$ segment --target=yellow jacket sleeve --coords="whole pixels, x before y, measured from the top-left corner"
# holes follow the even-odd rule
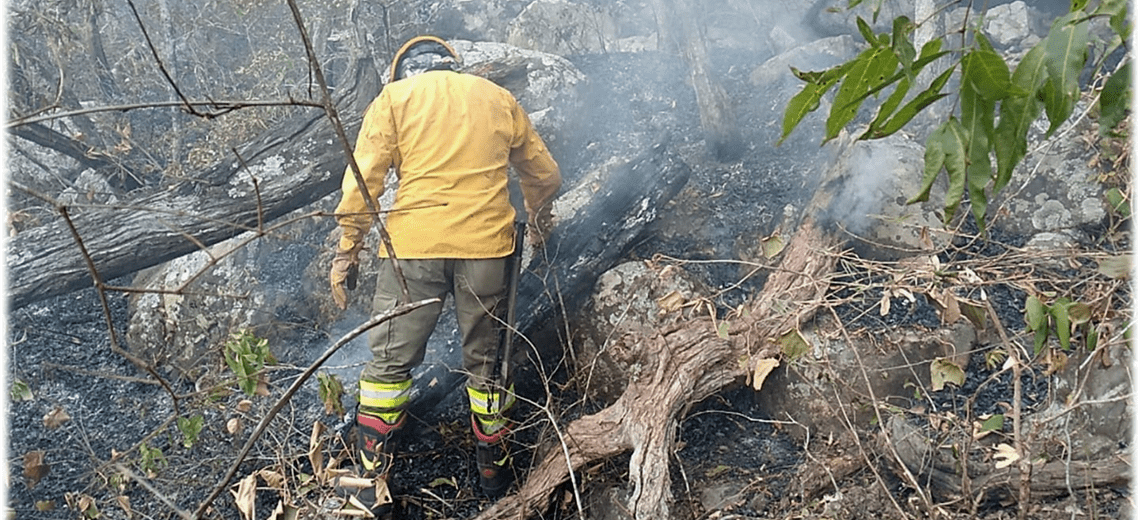
[[[384,190],[385,178],[390,167],[399,165],[396,141],[396,132],[389,98],[383,92],[371,103],[365,113],[355,146],[354,157],[365,184],[366,191],[375,203]],[[342,183],[342,198],[335,212],[338,223],[342,227],[341,249],[350,249],[361,241],[371,225],[374,217],[369,211],[365,198],[350,165],[346,168]]]
[[[510,155],[510,162],[517,169],[520,184],[528,217],[533,220],[537,212],[554,198],[561,186],[561,179],[559,167],[547,149],[544,142],[534,129],[529,117],[523,108],[516,102],[513,107],[514,133]]]

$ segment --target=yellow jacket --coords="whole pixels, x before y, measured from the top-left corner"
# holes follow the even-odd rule
[[[389,167],[394,165],[399,182],[395,202],[385,220],[397,258],[496,258],[513,252],[513,223],[515,212],[508,199],[508,164],[516,166],[527,212],[532,219],[537,210],[550,202],[562,184],[558,167],[518,101],[506,90],[481,77],[450,71],[431,71],[389,83],[367,108],[353,153],[371,197],[380,197]],[[344,234],[339,247],[347,250],[360,241],[373,222],[350,167],[346,171],[342,184],[343,196],[335,212]],[[387,257],[384,247],[378,247],[380,256]]]

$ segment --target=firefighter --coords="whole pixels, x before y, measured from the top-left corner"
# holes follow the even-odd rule
[[[513,480],[507,439],[511,427],[510,410],[515,401],[511,382],[497,376],[498,328],[506,314],[507,262],[515,247],[515,213],[508,194],[508,168],[513,165],[518,174],[533,245],[541,244],[551,225],[550,203],[561,185],[559,168],[521,106],[508,91],[483,78],[459,72],[460,57],[444,39],[423,35],[406,42],[392,60],[389,82],[367,108],[353,153],[370,196],[380,197],[389,168],[393,166],[398,180],[395,202],[386,217],[387,230],[412,301],[453,295],[462,344],[480,484],[485,495],[499,497]],[[418,309],[373,328],[368,337],[372,356],[360,375],[356,444],[362,476],[391,483],[390,471],[397,448],[393,435],[406,424],[412,370],[424,360],[426,344],[442,310],[442,302]],[[346,295],[372,218],[350,165],[342,181],[342,198],[336,210],[340,234],[330,274],[332,293],[337,306],[346,308]],[[386,312],[401,304],[402,290],[385,247],[377,247],[381,260],[372,312]],[[356,497],[379,515],[391,509],[372,493],[362,492]]]

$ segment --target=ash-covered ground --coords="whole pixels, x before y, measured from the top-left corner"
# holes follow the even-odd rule
[[[89,289],[10,311],[9,379],[27,384],[30,399],[11,402],[9,414],[9,504],[18,518],[74,519],[84,496],[93,498],[101,518],[176,518],[174,508],[192,512],[226,471],[254,425],[304,368],[336,339],[316,323],[295,323],[297,334],[288,348],[275,349],[280,364],[269,372],[269,396],[246,397],[234,388],[226,396],[200,393],[195,381],[180,380],[174,372],[158,367],[167,388],[113,351],[97,294]],[[748,54],[715,56],[717,70],[737,108],[742,134],[749,145],[739,161],[724,164],[710,158],[700,137],[698,109],[682,63],[674,57],[645,53],[577,58],[575,62],[589,78],[590,112],[550,148],[561,161],[592,165],[663,137],[694,169],[688,185],[626,257],[647,258],[659,254],[691,260],[738,259],[782,221],[786,207],[800,208],[815,187],[810,183],[829,154],[802,129],[781,148],[775,149],[780,109],[772,94],[749,85],[748,74],[761,60]],[[807,506],[788,499],[793,475],[814,464],[778,418],[763,417],[747,390],[734,390],[699,403],[682,422],[673,480],[678,514],[700,518],[720,496],[723,511],[741,518],[785,517]],[[421,403],[403,436],[393,483],[401,518],[469,518],[490,503],[476,494],[472,439],[463,399],[453,396],[434,407]],[[238,471],[238,479],[270,467],[290,480],[291,499],[319,510],[336,504],[326,489],[305,489],[301,482],[313,471],[307,458],[310,430],[316,421],[334,429],[342,418],[326,413],[312,381],[286,407]],[[542,358],[527,354],[516,379],[523,397],[544,405],[561,423],[599,408],[575,395],[561,355],[546,353]],[[736,287],[717,296],[721,308],[736,307],[763,284],[762,276],[740,284],[741,268],[728,262],[693,264],[692,271],[713,289]],[[531,403],[520,404],[517,463],[523,474],[535,455],[551,448],[548,414]],[[621,486],[629,457],[619,457],[584,472],[582,482],[591,512],[604,511],[611,502],[589,493]],[[854,308],[849,316],[875,316],[864,327],[931,327],[933,309],[899,306],[886,318]],[[189,448],[184,445],[183,433],[170,419],[202,415],[204,428]],[[282,495],[263,480],[257,495],[257,519],[266,518]],[[569,491],[557,498],[544,518],[574,518],[577,514]],[[863,470],[849,483],[848,496],[874,495],[879,489]],[[240,518],[229,490],[213,505],[212,518]],[[111,295],[112,319],[120,336],[127,320],[125,296]],[[1019,296],[1012,293],[1000,315],[1013,327],[1019,316]],[[25,455],[42,450],[45,469],[25,468]],[[51,429],[43,419],[59,408],[71,418]],[[239,418],[245,428],[236,436],[225,431],[228,420]],[[904,487],[889,474],[884,477],[903,501],[908,494]],[[211,374],[226,373],[217,357]],[[244,398],[254,402],[250,411],[239,410]],[[868,499],[866,512],[884,506]],[[557,343],[558,333],[548,331],[546,341]],[[1004,393],[1004,382],[986,387]],[[143,459],[145,449],[163,456]],[[962,398],[947,396],[951,407]],[[1037,399],[1036,386],[1025,397]],[[359,367],[341,367],[351,374]]]

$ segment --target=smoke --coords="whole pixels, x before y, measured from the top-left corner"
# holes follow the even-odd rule
[[[832,222],[857,235],[866,231],[882,208],[884,202],[890,194],[901,165],[897,156],[889,152],[889,148],[869,145],[864,142],[852,146],[840,159],[840,165],[848,169],[837,180],[835,187],[828,187],[835,195],[827,209],[823,220]]]

